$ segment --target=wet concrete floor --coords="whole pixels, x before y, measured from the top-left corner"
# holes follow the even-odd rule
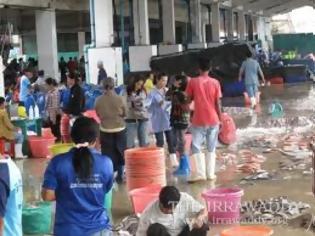
[[[246,108],[229,108],[235,106],[242,107],[243,103],[241,98],[225,99],[223,104],[229,107],[225,110],[233,116],[239,129],[238,134],[239,143],[233,147],[223,147],[219,148],[218,152],[241,149],[244,147],[242,143],[257,136],[261,132],[271,136],[278,132],[279,133],[290,131],[295,128],[294,132],[302,131],[311,133],[314,128],[315,106],[315,90],[312,83],[299,85],[280,87],[270,87],[262,88],[263,93],[260,111],[257,115],[251,116]],[[315,214],[315,200],[312,193],[312,175],[303,175],[301,171],[286,171],[280,170],[278,165],[280,160],[286,160],[288,157],[283,156],[278,152],[265,155],[268,159],[263,165],[263,169],[276,172],[278,177],[277,180],[257,181],[247,184],[240,183],[244,175],[235,172],[229,168],[218,173],[218,178],[216,182],[207,182],[190,185],[181,179],[174,178],[172,175],[168,174],[168,184],[174,184],[182,191],[188,192],[202,202],[201,193],[206,190],[216,187],[222,187],[239,186],[244,189],[245,194],[242,200],[247,201],[258,199],[268,199],[272,197],[286,196],[291,200],[298,202],[300,201],[310,204],[312,208],[310,211]],[[42,159],[28,159],[26,160],[17,162],[22,171],[24,180],[24,194],[26,202],[34,201],[40,199],[40,189],[43,173],[47,164],[48,160]],[[115,225],[122,219],[132,213],[132,209],[130,201],[127,194],[125,185],[119,185],[114,192],[113,199],[112,218]],[[270,115],[268,115],[268,108],[272,101],[278,101],[283,105],[285,112],[285,119],[293,119],[297,117],[304,117],[310,123],[288,122],[284,125],[271,123]],[[275,232],[274,235],[301,236],[314,235],[314,233],[303,229],[293,229],[284,225],[272,226]],[[218,235],[223,228],[228,228],[232,226],[214,226],[209,235]]]

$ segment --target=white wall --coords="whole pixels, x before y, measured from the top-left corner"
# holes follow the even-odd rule
[[[108,76],[113,77],[116,81],[117,85],[119,85],[123,84],[123,70],[122,53],[122,49],[120,48],[96,48],[94,49],[89,49],[88,53],[89,71],[88,70],[90,82],[89,80],[89,82],[93,84],[97,84],[98,76],[98,70],[97,65],[98,61],[103,61],[104,67],[106,71]]]

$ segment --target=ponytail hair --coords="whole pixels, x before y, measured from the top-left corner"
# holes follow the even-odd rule
[[[99,133],[99,129],[98,125],[95,120],[90,118],[84,117],[80,117],[75,121],[71,131],[71,136],[73,141],[76,145],[72,162],[75,172],[79,178],[85,180],[91,177],[93,172],[94,160],[91,152],[88,145],[95,143],[97,139]]]

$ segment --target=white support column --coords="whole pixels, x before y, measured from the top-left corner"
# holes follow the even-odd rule
[[[211,18],[212,26],[212,41],[215,42],[220,42],[220,6],[219,2],[215,2],[211,4],[211,12],[212,20]]]
[[[131,72],[148,71],[150,70],[150,61],[152,56],[156,56],[158,52],[157,45],[150,45],[149,23],[148,6],[148,0],[133,0],[133,8],[134,22],[135,46],[129,47],[129,52],[130,70]]]
[[[239,34],[239,38],[240,40],[245,41],[246,39],[246,26],[245,15],[243,11],[239,11],[238,14],[238,24]]]
[[[80,57],[84,56],[84,47],[86,43],[86,41],[85,32],[78,32],[78,41],[79,57],[82,58]]]
[[[206,7],[202,7],[201,9],[202,15],[201,13],[202,18],[201,23],[202,21],[202,42],[207,42],[206,33],[206,25],[209,24],[209,16],[208,9]]]
[[[228,18],[227,16],[228,24],[228,39],[229,41],[233,41],[234,37],[234,30],[235,26],[234,17],[234,13],[232,9],[229,9],[228,12]]]
[[[56,21],[56,15],[54,10],[50,10],[42,11],[37,10],[35,16],[36,14],[36,29],[37,49],[38,53],[39,69],[45,71],[46,76],[50,76],[58,80],[59,79],[58,70],[57,44]]]
[[[146,0],[133,0],[134,29],[135,39],[135,44],[138,45],[150,45],[149,23],[148,8],[148,1]]]
[[[162,0],[162,8],[163,14],[162,12],[163,18],[163,40],[164,44],[169,44],[173,45],[176,44],[175,24],[175,15],[174,4],[174,0]]]
[[[192,32],[192,43],[194,44],[198,44],[202,43],[202,36],[201,13],[201,7],[200,0],[191,0],[190,2],[191,14]]]
[[[95,27],[95,33],[96,47],[111,47],[114,41],[113,17],[113,7],[112,2],[111,0],[107,1],[101,0],[95,0],[93,1],[94,5]]]

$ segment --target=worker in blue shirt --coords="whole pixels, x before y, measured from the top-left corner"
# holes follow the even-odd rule
[[[71,131],[71,137],[76,146],[71,150],[64,154],[59,155],[53,158],[47,167],[44,178],[42,196],[45,201],[56,201],[56,210],[54,232],[54,236],[103,236],[112,235],[110,228],[110,221],[104,205],[105,195],[111,190],[113,183],[113,165],[111,161],[108,157],[102,155],[94,149],[99,133],[99,127],[93,118],[81,117],[75,121]]]
[[[22,208],[23,198],[22,179],[20,171],[14,162],[8,157],[0,154],[0,236],[22,236]]]
[[[172,106],[171,101],[167,100],[166,95],[168,89],[166,86],[168,82],[168,77],[165,73],[161,73],[156,76],[155,81],[155,88],[151,90],[146,100],[146,105],[151,116],[152,129],[155,135],[156,139],[156,147],[164,147],[164,135],[165,135],[168,147],[169,155],[170,160],[172,167],[177,168],[179,164],[178,163],[176,153],[176,149],[174,143],[174,139],[170,122],[170,115]]]

